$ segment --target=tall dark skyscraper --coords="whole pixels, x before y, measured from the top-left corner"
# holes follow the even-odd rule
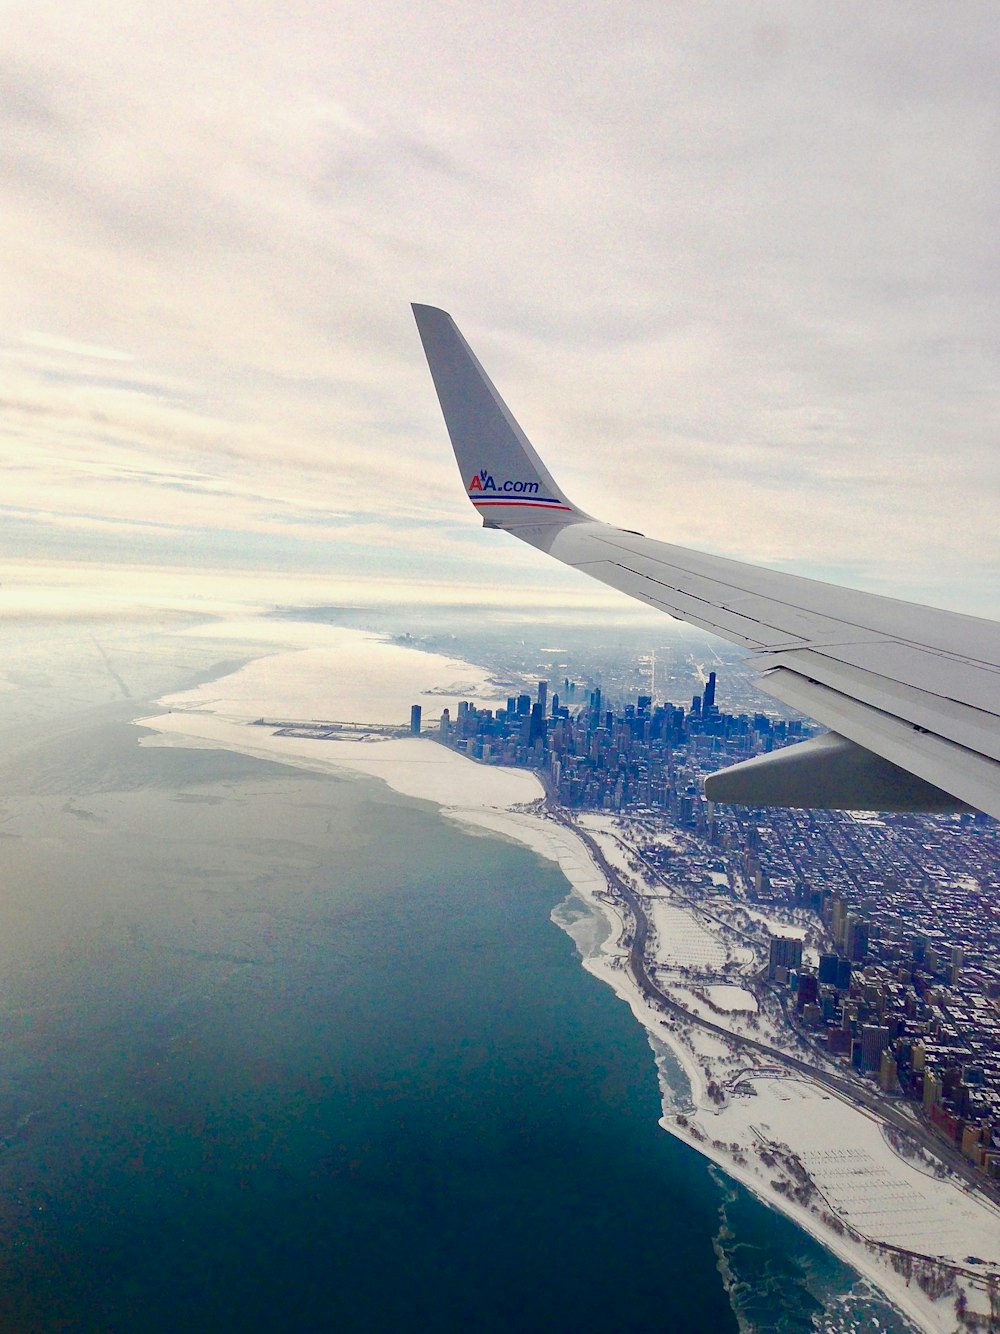
[[[770,980],[774,979],[777,968],[783,967],[789,970],[801,968],[803,944],[801,939],[788,937],[773,937],[770,941],[768,975]]]
[[[818,977],[821,984],[835,986],[837,981],[838,955],[825,953],[820,955],[819,962]]]
[[[879,1069],[882,1053],[889,1046],[889,1029],[883,1026],[873,1025],[867,1025],[861,1028],[859,1060],[861,1071],[869,1072]]]
[[[707,713],[715,706],[716,680],[716,674],[713,670],[709,675],[708,681],[704,689],[703,696],[703,712]]]
[[[814,973],[800,973],[798,980],[798,985],[796,997],[796,1010],[801,1011],[809,1004],[815,1004],[818,998],[818,979]]]
[[[859,918],[852,914],[848,914],[846,919],[845,932],[845,953],[852,962],[861,962],[867,953],[869,941],[869,923],[867,919]]]
[[[422,707],[418,704],[414,704],[411,708],[410,715],[410,732],[414,735],[419,735],[421,730]]]
[[[529,730],[528,737],[529,743],[533,743],[537,740],[544,740],[547,730],[543,704],[539,701],[534,704],[531,709]]]

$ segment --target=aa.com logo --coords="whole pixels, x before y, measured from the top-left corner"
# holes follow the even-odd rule
[[[536,481],[516,481],[506,480],[498,485],[488,470],[484,469],[473,476],[468,486],[468,494],[483,493],[533,495],[538,493],[541,485]]]

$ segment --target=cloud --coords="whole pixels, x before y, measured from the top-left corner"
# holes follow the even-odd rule
[[[414,298],[448,306],[570,495],[600,515],[672,540],[997,614],[998,265],[995,73],[1000,37],[991,5],[967,5],[961,23],[931,3],[893,10],[775,3],[765,13],[727,2],[707,10],[612,6],[484,7],[338,4],[332,12],[255,0],[233,13],[185,3],[98,13],[93,3],[43,1],[0,33],[0,116],[4,123],[0,226],[9,272],[1,324],[7,504],[21,513],[108,521],[119,551],[147,524],[169,528],[175,557],[197,565],[219,531],[296,544],[285,557],[306,561],[309,540],[347,576],[362,550],[401,552],[436,580],[459,549],[524,580],[525,557],[484,543],[467,512],[407,306]]]
[[[29,346],[47,351],[69,354],[71,356],[90,359],[127,362],[135,359],[131,354],[114,349],[74,341],[66,338],[38,333],[24,335],[23,341]]]

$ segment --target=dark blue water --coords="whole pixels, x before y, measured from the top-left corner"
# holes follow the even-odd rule
[[[581,968],[571,941],[548,918],[568,887],[558,871],[517,846],[464,833],[427,806],[393,797],[371,782],[321,780],[209,752],[134,751],[126,729],[109,728],[83,746],[22,763],[0,846],[4,964],[0,1098],[0,1327],[4,1330],[697,1331],[826,1329],[851,1275],[796,1229],[711,1172],[702,1158],[657,1128],[660,1100],[650,1048],[627,1008]]]

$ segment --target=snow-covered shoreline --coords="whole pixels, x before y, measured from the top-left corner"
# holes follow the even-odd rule
[[[628,972],[624,913],[607,893],[608,885],[581,837],[541,811],[542,785],[531,772],[479,765],[425,737],[375,737],[360,730],[351,740],[282,735],[251,723],[260,716],[294,719],[333,718],[371,724],[404,721],[411,704],[432,691],[435,712],[470,696],[481,704],[496,701],[497,689],[481,669],[341,629],[262,621],[231,628],[232,637],[256,640],[266,653],[230,676],[161,701],[167,711],[139,722],[153,733],[142,744],[223,748],[320,772],[351,771],[377,777],[402,795],[430,800],[462,825],[517,840],[560,867],[573,889],[570,898],[553,911],[553,921],[573,937],[585,967],[626,1002],[649,1035],[654,1054],[669,1050],[690,1083],[692,1109],[679,1118],[670,1088],[664,1087],[663,1129],[681,1138],[768,1204],[784,1213],[872,1282],[927,1334],[946,1334],[955,1328],[953,1295],[934,1302],[875,1251],[828,1221],[866,1206],[865,1198],[842,1187],[844,1171],[872,1172],[907,1200],[906,1208],[941,1213],[941,1233],[954,1232],[948,1247],[927,1252],[927,1228],[916,1227],[912,1248],[960,1262],[963,1249],[1000,1264],[1000,1224],[994,1212],[962,1195],[948,1182],[931,1182],[886,1145],[872,1117],[800,1077],[768,1075],[733,1046],[652,1007]],[[705,929],[665,891],[653,917],[659,945],[672,964],[705,950]],[[619,835],[606,817],[587,820],[587,833],[621,874],[634,874]],[[796,1162],[806,1162],[824,1205],[794,1199]],[[872,1214],[868,1231],[850,1218],[858,1233],[886,1241],[875,1229],[880,1222],[906,1235],[905,1220]],[[718,1099],[718,1089],[728,1076],[731,1086],[738,1076],[754,1093]],[[745,1022],[735,1001],[733,1032]],[[841,1188],[840,1212],[829,1193]],[[702,1002],[692,995],[689,1007],[697,1013]]]
[[[612,953],[605,949],[603,958],[584,958],[584,966],[612,987],[620,998],[625,1000],[651,1037],[651,1045],[660,1044],[672,1053],[690,1084],[693,1109],[679,1122],[676,1109],[670,1105],[676,1095],[674,1089],[663,1088],[664,1112],[659,1125],[695,1149],[751,1191],[760,1201],[792,1218],[802,1228],[873,1283],[920,1328],[929,1331],[951,1331],[954,1327],[953,1310],[938,1312],[890,1268],[876,1261],[862,1246],[832,1231],[808,1210],[779,1194],[763,1175],[750,1166],[741,1164],[716,1136],[705,1135],[695,1143],[683,1127],[700,1127],[705,1124],[706,1077],[690,1046],[676,1037],[675,1030],[650,1009],[624,967],[614,967]],[[725,1144],[741,1143],[741,1150],[749,1146],[743,1141],[726,1140]],[[844,1107],[844,1113],[854,1110]]]

